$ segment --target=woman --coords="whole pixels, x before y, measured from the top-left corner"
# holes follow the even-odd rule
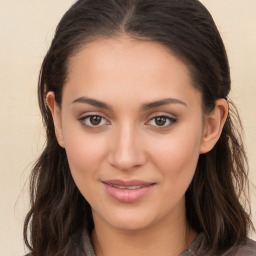
[[[58,25],[54,39],[42,65],[38,91],[39,103],[47,133],[47,141],[43,152],[33,170],[31,178],[31,198],[32,206],[26,218],[24,229],[25,242],[34,256],[49,255],[106,255],[182,255],[256,255],[256,243],[246,237],[252,224],[249,216],[239,202],[239,198],[246,198],[246,158],[239,132],[239,119],[232,104],[227,99],[230,89],[230,77],[228,61],[223,43],[210,14],[198,0],[78,0],[67,12]],[[237,121],[234,126],[232,118]],[[28,236],[30,226],[30,242]]]

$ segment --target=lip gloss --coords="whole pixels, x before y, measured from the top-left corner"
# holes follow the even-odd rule
[[[151,191],[155,184],[146,183],[137,181],[136,182],[132,181],[128,182],[116,181],[112,181],[110,182],[102,182],[106,190],[106,191],[111,197],[120,202],[127,203],[131,203],[135,202],[139,200],[149,193]]]

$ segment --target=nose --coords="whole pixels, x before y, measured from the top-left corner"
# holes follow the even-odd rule
[[[120,170],[131,170],[138,167],[142,166],[146,163],[147,159],[142,139],[138,131],[128,125],[124,125],[123,127],[118,130],[114,131],[111,142],[111,150],[109,156],[109,161],[111,165]]]

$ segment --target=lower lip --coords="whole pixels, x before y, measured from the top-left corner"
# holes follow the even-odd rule
[[[120,202],[127,203],[131,203],[135,202],[139,200],[145,196],[151,191],[154,186],[154,184],[136,189],[123,189],[117,188],[105,183],[103,183],[105,187],[107,193],[113,198]]]

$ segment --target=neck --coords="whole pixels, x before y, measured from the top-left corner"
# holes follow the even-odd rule
[[[195,238],[197,234],[188,224],[185,215],[172,221],[171,219],[167,222],[158,223],[153,226],[139,230],[122,230],[103,225],[96,217],[95,228],[92,234],[92,240],[95,252],[97,256],[126,256],[130,255],[149,256],[153,255],[170,256],[177,256],[184,252]]]

